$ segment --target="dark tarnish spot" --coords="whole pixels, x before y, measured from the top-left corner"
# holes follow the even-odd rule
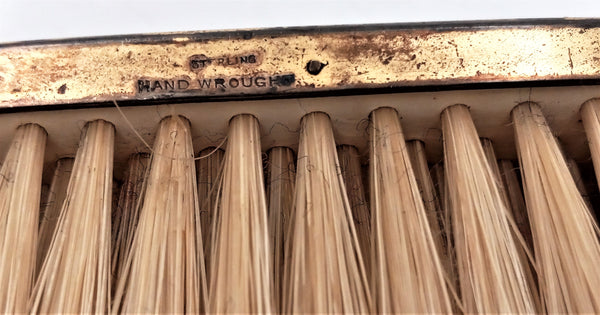
[[[67,86],[68,85],[64,84],[60,86],[57,91],[60,94],[65,94],[67,87]]]
[[[287,75],[282,75],[279,80],[279,83],[283,86],[291,86],[295,81],[295,74],[291,74]]]
[[[382,63],[382,64],[386,65],[390,63],[390,62],[393,58],[393,56],[380,56],[379,60],[380,59]]]
[[[307,72],[311,74],[312,75],[318,75],[324,67],[328,65],[328,63],[325,64],[319,61],[315,60],[311,60],[307,63],[306,68]]]
[[[248,40],[253,38],[253,33],[250,31],[246,32],[244,32],[242,37],[243,37],[244,40]]]

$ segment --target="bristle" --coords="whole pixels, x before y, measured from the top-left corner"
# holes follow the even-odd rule
[[[114,136],[114,125],[102,120],[96,120],[86,125],[75,160],[70,180],[54,234],[34,289],[31,300],[31,313],[109,313],[110,287],[111,196]]]
[[[564,149],[564,145],[559,137],[555,135],[555,139],[558,146],[567,164],[569,170],[577,187],[581,194],[588,208],[591,209],[591,202],[584,182],[578,165],[576,161],[572,158],[569,155]]]
[[[455,273],[453,260],[446,248],[447,242],[445,239],[444,227],[445,215],[442,208],[438,194],[434,186],[429,170],[425,153],[424,143],[418,140],[406,141],[408,155],[411,162],[420,194],[422,198],[433,239],[435,245],[441,262],[448,277],[452,280],[451,283],[453,287],[457,280]]]
[[[296,186],[294,206],[291,220],[289,241],[287,245],[284,278],[284,313],[365,313],[370,311],[370,296],[361,254],[352,218],[352,214],[339,166],[331,122],[326,114],[318,112],[305,115],[302,119],[298,155]]]
[[[499,166],[497,160],[494,148],[491,140],[487,138],[481,138],[480,140],[482,147],[484,153],[487,160],[487,162],[491,169],[494,176],[494,180],[500,192],[500,194],[507,207],[510,207],[510,202],[508,198],[508,195],[503,184]]]
[[[431,167],[430,172],[431,177],[439,197],[441,207],[444,208],[446,184],[444,171],[444,166],[443,162],[438,162]]]
[[[517,226],[523,236],[527,245],[530,250],[533,250],[533,244],[527,211],[521,185],[521,182],[517,176],[518,168],[514,166],[512,161],[508,160],[499,160],[498,162],[504,186],[506,190],[510,204],[510,208]]]
[[[530,289],[527,284],[506,214],[508,210],[499,191],[496,178],[486,159],[467,106],[456,105],[446,108],[442,113],[442,124],[444,140],[444,159],[450,204],[453,217],[454,236],[463,305],[465,313],[533,313],[535,310]]]
[[[497,185],[503,200],[509,211],[510,218],[518,226],[519,235],[515,234],[515,242],[520,238],[525,239],[522,230],[529,231],[529,224],[523,197],[519,182],[514,171],[511,161],[505,161],[503,170],[501,170],[500,164],[496,157],[495,151],[491,140],[483,137],[481,140],[482,147],[487,159],[487,161],[492,170]],[[525,252],[522,252],[522,258],[526,266],[530,263]],[[532,246],[527,246],[527,250],[531,250]],[[516,246],[520,250],[523,246]],[[535,286],[530,287],[535,289]]]
[[[273,279],[274,283],[273,292],[275,304],[275,311],[281,312],[281,294],[283,287],[283,277],[285,250],[285,242],[288,236],[288,228],[293,205],[296,172],[294,154],[290,148],[282,147],[274,147],[268,151],[267,186],[267,199],[269,204],[268,211],[268,218],[269,236],[271,247],[273,270]]]
[[[197,238],[200,234],[199,214],[194,157],[189,121],[181,116],[169,116],[162,120],[156,135],[150,167],[133,242],[120,278],[113,305],[113,312],[132,313],[150,313],[195,314],[203,311],[206,299],[206,286],[201,239]]]
[[[540,288],[546,309],[550,313],[600,313],[600,296],[597,292],[597,286],[600,281],[598,266],[600,259],[600,248],[598,229],[586,204],[577,188],[557,143],[538,105],[533,103],[523,103],[513,109],[512,114],[528,212],[532,230]]]
[[[224,151],[213,147],[209,147],[199,152],[200,159],[196,161],[198,193],[198,197],[200,209],[200,218],[202,243],[204,247],[203,251],[207,277],[210,273],[209,269],[210,257],[210,250],[211,242],[210,238],[212,227],[211,223],[213,219],[213,215],[217,200],[218,185],[222,170],[222,163],[224,156]]]
[[[40,226],[38,239],[36,275],[39,273],[51,242],[57,224],[60,216],[60,211],[67,193],[67,189],[72,172],[74,162],[74,158],[62,158],[57,161],[55,170],[49,190],[48,198],[41,213],[43,218]]]
[[[50,190],[50,185],[42,182],[41,188],[40,205],[39,221],[38,225],[41,227],[44,217],[44,208],[45,210],[47,203],[48,205],[48,201]],[[39,237],[39,232],[38,234],[38,239]]]
[[[586,135],[588,141],[597,181],[600,187],[600,98],[595,98],[587,101],[581,106],[581,116]]]
[[[117,179],[118,178],[113,177],[112,187],[111,189],[112,193],[111,200],[111,249],[112,251],[112,246],[115,242],[117,232],[121,214],[119,212],[118,206],[121,189],[123,187],[122,182]]]
[[[365,195],[365,191],[363,185],[359,155],[358,151],[354,146],[346,145],[339,145],[337,150],[340,167],[352,211],[353,219],[358,239],[362,254],[365,269],[367,273],[367,277],[370,277],[371,265],[371,215]]]
[[[586,203],[587,207],[591,210],[591,203],[588,192],[582,177],[580,169],[576,161],[571,158],[566,159],[567,166],[580,193],[581,193],[582,197]]]
[[[116,210],[113,216],[113,234],[111,267],[113,278],[113,284],[112,288],[114,289],[122,272],[123,266],[132,245],[139,218],[139,210],[138,203],[141,196],[148,169],[150,162],[150,155],[146,153],[139,153],[132,155],[129,159],[124,181],[121,187]]]
[[[36,264],[36,249],[38,237],[38,232],[42,171],[47,134],[43,128],[34,124],[26,124],[18,127],[11,143],[0,170],[0,305],[2,313],[25,313],[28,309],[28,300],[34,280]]]
[[[531,295],[535,305],[536,310],[541,311],[542,307],[540,302],[540,298],[538,293],[537,284],[533,267],[533,256],[530,248],[527,244],[514,218],[516,210],[511,207],[512,204],[509,197],[508,190],[504,183],[496,156],[492,141],[486,138],[481,138],[481,144],[489,166],[490,166],[497,186],[504,203],[509,211],[507,213],[512,234],[515,241],[518,254],[527,282],[532,294]]]
[[[272,279],[270,249],[268,237],[267,214],[261,153],[259,124],[254,116],[244,114],[236,116],[230,121],[227,146],[223,164],[223,178],[215,215],[210,258],[210,292],[208,312],[213,313],[269,313],[273,311]]]
[[[443,254],[449,259],[452,270],[448,271],[447,272],[453,287],[459,296],[460,290],[455,249],[453,237],[452,218],[451,211],[449,211],[448,185],[445,179],[445,171],[443,162],[437,162],[430,170],[430,174],[435,190],[439,197],[438,197],[441,214],[441,230],[444,242],[443,249]]]
[[[373,264],[372,289],[377,313],[451,313],[452,309],[450,297],[444,277],[444,270],[440,260],[421,195],[415,177],[397,112],[391,108],[380,108],[371,113],[370,145],[371,203],[373,226]]]

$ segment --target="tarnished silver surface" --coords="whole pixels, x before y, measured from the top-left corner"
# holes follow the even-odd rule
[[[518,24],[494,26],[438,27],[423,25],[413,29],[394,25],[362,29],[342,28],[325,31],[321,29],[298,31],[244,31],[205,35],[201,33],[170,34],[136,37],[131,41],[126,37],[45,44],[20,44],[0,46],[0,107],[22,107],[35,105],[76,104],[129,100],[151,100],[181,97],[216,99],[220,97],[278,95],[319,91],[337,91],[351,89],[413,87],[494,82],[514,82],[544,80],[600,79],[600,21],[589,21],[584,25],[561,22],[555,25]]]

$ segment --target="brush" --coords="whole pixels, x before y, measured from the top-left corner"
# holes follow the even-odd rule
[[[212,241],[210,257],[210,291],[207,313],[269,313],[274,311],[272,286],[273,282],[271,268],[271,252],[268,235],[267,212],[260,144],[260,132],[258,120],[253,115],[241,114],[232,118],[229,125],[228,141],[223,162],[223,174],[213,220]]]
[[[511,113],[521,169],[526,203],[532,231],[540,289],[546,311],[550,313],[600,313],[600,297],[595,290],[600,280],[600,274],[597,269],[600,258],[599,230],[569,171],[566,161],[538,104],[527,102],[516,106]]]
[[[111,279],[110,252],[111,230],[110,224],[112,203],[114,128],[112,124],[103,120],[95,120],[86,124],[75,159],[65,198],[61,208],[57,224],[53,236],[30,299],[30,313],[94,313],[98,314],[110,312],[110,283]]]
[[[190,124],[186,118],[179,116],[169,116],[162,119],[157,132],[146,182],[142,202],[138,203],[139,218],[134,237],[121,272],[113,304],[113,313],[152,313],[195,314],[203,311],[206,304],[206,285],[203,254],[200,229],[196,176]]]
[[[35,278],[38,235],[42,172],[47,135],[46,131],[40,126],[35,124],[26,124],[18,127],[13,138],[0,170],[0,305],[3,313],[25,313],[28,309],[28,300]]]

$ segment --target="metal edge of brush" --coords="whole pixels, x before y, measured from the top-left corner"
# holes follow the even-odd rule
[[[0,112],[111,106],[113,100],[126,105],[162,103],[221,101],[240,99],[260,99],[465,89],[600,84],[600,19],[543,19],[539,20],[517,20],[303,27],[211,32],[197,32],[118,36],[40,41],[0,44]]]

